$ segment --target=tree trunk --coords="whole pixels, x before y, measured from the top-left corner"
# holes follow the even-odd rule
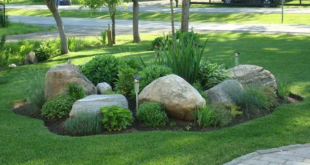
[[[134,41],[132,42],[136,43],[140,43],[141,42],[139,34],[139,5],[138,0],[132,0],[133,4],[133,35]]]
[[[58,29],[61,42],[61,54],[65,54],[69,53],[68,45],[67,40],[67,39],[63,25],[60,15],[55,5],[55,1],[53,0],[45,0],[47,6],[53,15],[54,18],[57,24]]]
[[[175,38],[174,35],[175,34],[174,27],[174,13],[173,6],[173,2],[172,1],[174,0],[170,0],[171,15],[171,20],[172,34],[172,40],[173,42]]]
[[[111,20],[112,22],[112,41],[113,39],[112,43],[115,44],[115,37],[116,39],[115,34],[115,11],[116,13],[115,9],[116,10],[113,5],[109,6],[108,5]]]
[[[183,0],[182,3],[182,17],[181,28],[182,32],[188,32],[189,20],[189,8],[190,0]]]

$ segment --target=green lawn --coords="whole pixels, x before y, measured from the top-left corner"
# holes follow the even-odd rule
[[[9,27],[5,28],[0,28],[0,35],[9,35],[22,34],[35,32],[44,31],[49,31],[54,30],[57,28],[50,26],[52,27],[44,27],[32,25],[27,24],[19,23],[10,22],[10,23]]]
[[[0,72],[0,164],[133,164],[206,164],[210,165],[221,164],[235,158],[259,149],[279,147],[284,145],[310,143],[310,78],[309,74],[310,52],[310,36],[306,35],[301,36],[287,35],[269,35],[242,33],[216,33],[211,36],[207,46],[208,50],[207,54],[209,59],[217,61],[233,56],[235,51],[240,51],[240,64],[253,64],[262,66],[273,73],[276,78],[290,83],[291,91],[305,98],[303,102],[299,103],[279,106],[271,115],[236,126],[216,131],[208,132],[164,131],[140,132],[116,135],[104,135],[77,137],[60,136],[51,133],[44,125],[43,121],[14,114],[10,109],[11,103],[26,98],[23,90],[28,81],[20,81],[21,74],[26,73],[29,68],[36,68],[44,72],[49,68],[57,64],[65,63],[67,58],[72,57],[73,64],[79,64],[89,60],[97,54],[112,54],[121,58],[136,57],[139,53],[144,59],[149,60],[153,57],[154,53],[146,50],[150,47],[150,42],[156,36],[141,34],[143,42],[139,45],[130,43],[132,36],[118,36],[117,45],[111,48],[98,49],[72,53],[52,59],[44,63],[19,67],[9,72]],[[200,36],[205,39],[207,35]]]
[[[196,13],[191,13],[189,18],[191,22],[206,22],[229,23],[241,23],[262,24],[281,24],[281,14],[218,14]],[[87,11],[67,11],[61,10],[60,13],[62,17],[90,18],[95,18],[99,19],[102,18],[106,19],[110,19],[109,12],[99,12],[91,13]],[[284,19],[284,24],[310,24],[310,14],[285,14]],[[8,12],[9,15],[22,16],[52,16],[48,10],[31,10],[13,9],[9,9]],[[171,18],[169,13],[139,13],[139,20],[162,21],[171,21],[170,18]],[[132,20],[132,13],[128,12],[117,12],[116,19],[121,19]],[[181,14],[176,12],[175,17],[175,21],[181,21]]]

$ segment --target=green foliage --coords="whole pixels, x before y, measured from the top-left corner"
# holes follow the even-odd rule
[[[234,118],[232,113],[229,108],[228,110],[225,106],[225,105],[218,103],[214,103],[210,105],[211,109],[214,110],[214,113],[216,117],[213,124],[216,126],[224,127],[225,126],[232,122]]]
[[[73,83],[69,83],[67,86],[66,91],[68,95],[69,95],[76,100],[78,100],[84,98],[86,96],[85,92],[83,88],[78,86],[77,84]]]
[[[239,115],[243,115],[243,113],[240,109],[240,107],[233,105],[226,105],[226,107],[228,107],[230,109],[232,117],[233,117],[234,120],[235,118],[235,117]]]
[[[141,104],[140,104],[137,110],[137,114],[136,115],[139,120],[144,122],[147,126],[152,127],[165,126],[168,119],[167,115],[164,109],[160,103],[152,102],[146,102]]]
[[[76,117],[71,119],[72,118],[67,119],[64,125],[65,125],[65,130],[71,134],[76,135],[91,135],[98,134],[101,132],[102,128],[101,117],[96,113],[87,113],[83,112],[85,113],[78,113]]]
[[[198,79],[200,68],[200,64],[203,59],[204,55],[204,49],[206,45],[207,41],[204,44],[201,49],[198,45],[194,44],[196,39],[194,36],[190,36],[186,38],[181,34],[179,38],[179,41],[175,40],[171,41],[166,41],[164,46],[168,48],[166,49],[162,49],[159,53],[159,57],[156,57],[155,62],[155,64],[163,65],[167,66],[171,68],[173,73],[185,79],[191,84],[197,81]],[[189,43],[194,43],[192,44],[187,44]],[[199,40],[196,42],[199,43]]]
[[[27,85],[24,87],[26,96],[27,98],[27,103],[34,105],[34,111],[36,112],[40,110],[46,101],[45,96],[45,73],[38,69],[34,69],[33,68],[29,69],[25,72],[19,77],[19,80],[27,81]]]
[[[227,91],[228,93],[231,97],[236,103],[236,104],[242,108],[244,116],[245,115],[250,116],[250,114],[257,114],[261,111],[259,110],[268,109],[269,109],[271,105],[272,105],[270,100],[263,90],[257,87],[251,86],[247,87],[245,87],[243,92],[234,92],[233,90]]]
[[[118,77],[116,84],[116,90],[123,94],[128,95],[134,88],[134,81],[133,76],[137,74],[141,69],[141,68],[140,64],[133,59],[128,59],[124,61],[119,65],[118,72],[119,72]]]
[[[1,35],[0,48],[0,70],[2,69],[6,69],[8,67],[9,63],[9,55],[10,55],[8,51],[6,50],[4,50],[4,46],[6,42],[6,37],[4,34],[2,37]]]
[[[109,131],[121,131],[122,129],[126,129],[133,121],[133,117],[130,110],[117,106],[110,106],[108,107],[104,107],[100,109],[101,112],[103,116],[102,123],[103,121],[103,128],[108,130]]]
[[[175,122],[171,122],[169,123],[170,127],[176,127],[177,125],[177,123]]]
[[[77,37],[71,37],[73,38],[68,38],[68,47],[69,51],[73,52],[79,50],[81,46],[81,39],[75,38]]]
[[[140,84],[140,88],[141,90],[153,81],[158,78],[168,75],[172,73],[172,71],[169,67],[158,65],[151,65],[145,68],[141,71],[140,70],[139,74],[141,77]]]
[[[59,119],[68,117],[69,114],[71,110],[72,106],[75,101],[70,95],[66,94],[60,94],[55,97],[56,98],[50,99],[43,105],[41,112],[42,110],[42,115],[49,119],[55,119],[59,118]]]
[[[59,48],[58,48],[56,43],[51,43],[45,42],[41,44],[39,48],[35,50],[36,56],[37,57],[39,61],[43,61],[48,60],[48,59],[57,55],[61,53],[60,52]]]
[[[118,74],[118,70],[120,62],[117,58],[111,55],[100,55],[95,57],[84,65],[80,66],[80,68],[83,73],[93,84],[97,84],[101,82],[106,82],[112,86],[113,89],[115,86],[116,79]]]
[[[181,28],[180,30],[176,31],[176,39],[180,39],[178,40],[182,39],[184,41],[184,45],[187,46],[189,42],[190,43],[193,45],[198,46],[200,45],[198,45],[199,43],[199,38],[198,33],[196,33],[192,30],[188,32],[182,32]]]
[[[161,45],[164,45],[164,37],[157,37],[152,41],[151,45],[152,49],[161,47]]]
[[[105,47],[107,42],[106,43],[107,37],[107,30],[105,30],[100,33],[101,35],[101,39],[98,40],[101,42],[101,43],[103,47]]]
[[[214,110],[210,109],[212,108],[206,105],[206,106],[201,105],[203,106],[200,107],[196,107],[195,111],[192,111],[194,118],[195,123],[197,122],[199,126],[203,127],[207,127],[212,125],[213,124],[214,124],[216,118],[216,114],[215,114]]]
[[[218,65],[215,63],[211,63],[208,61],[204,61],[206,62],[202,62],[200,66],[199,76],[199,81],[202,85],[203,89],[206,90],[215,86],[225,80],[229,79],[228,73],[230,72],[224,68],[222,65]]]
[[[208,100],[208,96],[206,92],[204,92],[204,91],[201,84],[199,83],[201,82],[196,82],[191,85],[200,93],[200,95],[207,101]]]
[[[287,99],[290,94],[290,88],[288,83],[286,82],[280,82],[280,84],[278,80],[277,82],[279,83],[277,83],[278,91],[277,91],[280,97],[281,97],[285,100],[287,100]]]

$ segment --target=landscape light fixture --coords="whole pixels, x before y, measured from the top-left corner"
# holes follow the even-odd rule
[[[71,64],[71,58],[68,58],[67,63],[67,64]]]
[[[236,66],[240,65],[238,63],[239,54],[241,53],[235,52],[235,66]]]
[[[138,101],[139,87],[139,80],[142,78],[138,75],[135,75],[133,76],[134,80],[134,84],[136,85],[134,85],[136,96],[136,110],[138,107]]]

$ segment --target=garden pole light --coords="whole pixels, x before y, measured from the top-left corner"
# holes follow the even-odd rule
[[[236,66],[240,65],[238,63],[239,54],[241,53],[235,52],[235,66]]]
[[[71,58],[68,58],[67,63],[67,64],[71,64]]]
[[[138,107],[138,100],[139,86],[139,80],[142,78],[138,75],[135,75],[133,76],[135,85],[134,88],[135,86],[136,100],[136,110]]]

